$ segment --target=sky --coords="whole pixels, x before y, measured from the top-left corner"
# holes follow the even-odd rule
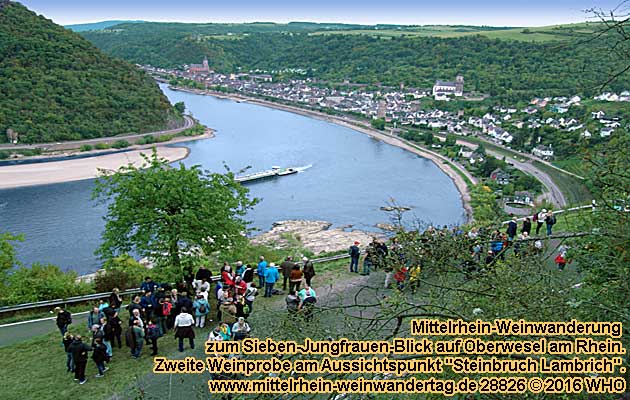
[[[335,22],[367,24],[406,24],[415,25],[448,24],[506,26],[538,26],[586,21],[588,17],[584,10],[595,8],[610,10],[618,6],[624,0],[429,0],[241,0],[237,1],[197,0],[178,1],[166,0],[108,0],[104,1],[82,0],[22,0],[22,4],[62,25],[110,20],[132,20],[190,22],[250,22],[259,21],[288,22],[292,21]]]

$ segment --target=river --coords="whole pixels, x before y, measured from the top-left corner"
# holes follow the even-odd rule
[[[338,226],[352,225],[356,229],[376,230],[375,225],[380,222],[389,223],[389,216],[379,208],[388,204],[392,197],[397,204],[413,208],[405,214],[406,223],[417,221],[439,225],[449,225],[463,222],[465,218],[460,196],[451,180],[430,161],[396,147],[381,142],[356,131],[328,122],[262,106],[171,90],[162,84],[163,90],[172,102],[184,101],[188,110],[204,124],[216,130],[216,138],[184,143],[191,150],[188,158],[183,161],[186,165],[200,164],[211,171],[224,172],[224,164],[234,171],[250,166],[252,172],[267,169],[275,165],[286,167],[310,167],[297,174],[250,184],[250,194],[263,200],[247,215],[254,228],[268,230],[275,221],[289,219],[309,219],[326,220]],[[100,265],[93,253],[100,241],[100,235],[104,227],[103,216],[107,208],[91,200],[92,180],[4,190],[0,191],[0,232],[24,233],[25,241],[17,246],[19,260],[28,265],[37,262],[53,264],[82,273],[94,272]]]

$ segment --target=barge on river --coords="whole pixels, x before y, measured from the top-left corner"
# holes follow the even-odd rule
[[[277,177],[295,174],[299,172],[297,168],[292,167],[286,168],[282,168],[278,166],[273,166],[272,169],[254,173],[238,176],[235,177],[235,181],[242,183],[249,182],[258,181]]]

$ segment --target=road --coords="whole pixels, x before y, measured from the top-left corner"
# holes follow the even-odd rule
[[[191,116],[184,116],[185,122],[183,126],[175,129],[166,130],[136,134],[89,139],[56,143],[23,144],[14,145],[10,144],[0,144],[0,150],[6,149],[10,150],[25,149],[36,149],[38,148],[46,151],[65,150],[78,148],[83,145],[93,145],[99,143],[108,143],[110,144],[120,140],[125,140],[132,142],[147,135],[152,135],[157,137],[165,135],[179,133],[194,126],[195,122]]]

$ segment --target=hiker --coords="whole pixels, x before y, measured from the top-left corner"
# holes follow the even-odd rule
[[[105,372],[110,368],[106,367],[105,363],[109,358],[106,352],[107,350],[105,345],[103,344],[102,339],[99,338],[94,341],[93,349],[92,358],[96,365],[98,373],[95,377],[103,377]]]
[[[159,326],[155,322],[154,320],[149,320],[146,331],[146,338],[150,343],[152,347],[152,351],[151,356],[156,356],[158,351],[158,347],[157,342],[161,335]]]
[[[140,303],[141,299],[140,296],[134,296],[133,300],[132,301],[126,308],[129,312],[130,317],[133,316],[133,311],[138,309],[141,313],[143,311]]]
[[[167,333],[169,329],[173,327],[175,315],[173,309],[173,305],[170,297],[166,296],[163,303],[162,308],[162,314],[164,318],[163,322],[162,331],[163,335]]]
[[[360,243],[359,241],[355,241],[353,245],[349,247],[349,254],[351,258],[350,268],[350,272],[353,272],[358,273],[358,266],[360,254],[360,249],[359,247]]]
[[[114,337],[115,337],[113,331],[111,324],[107,318],[103,317],[100,322],[101,326],[101,330],[103,333],[102,340],[103,338],[103,343],[106,347],[106,353],[109,358],[113,355],[112,344]]]
[[[108,300],[109,305],[115,312],[119,312],[122,305],[122,299],[119,293],[119,289],[118,288],[114,288],[111,293]]]
[[[79,335],[75,335],[73,343],[69,347],[73,358],[75,369],[74,371],[75,375],[74,381],[79,381],[79,384],[84,384],[87,380],[85,376],[86,367],[88,358],[88,352],[92,350],[91,347],[82,342],[82,337]]]
[[[206,317],[210,312],[210,308],[209,304],[202,294],[198,294],[196,299],[193,303],[193,308],[195,312],[195,326],[202,329],[205,325]]]
[[[316,275],[313,262],[308,259],[308,257],[303,257],[303,267],[302,269],[305,281],[308,286],[310,286],[312,278]]]
[[[260,260],[257,266],[257,274],[259,278],[259,286],[262,288],[266,286],[264,286],[265,282],[265,276],[267,265],[267,260],[266,262],[264,256],[260,256],[259,259]]]
[[[250,315],[253,310],[253,303],[255,299],[259,292],[256,286],[257,286],[255,282],[252,282],[248,284],[247,289],[244,295],[244,297],[245,303],[248,308],[248,310],[247,314]]]
[[[294,315],[298,312],[298,308],[300,303],[300,300],[294,290],[291,290],[285,299],[286,304],[289,315]]]
[[[546,209],[542,209],[542,211],[538,213],[533,216],[533,221],[537,222],[536,231],[536,235],[539,235],[540,230],[544,223],[546,217],[547,211]]]
[[[71,313],[65,310],[61,307],[54,307],[54,311],[56,315],[56,324],[61,334],[62,338],[63,338],[68,329],[68,325],[72,324],[72,320]]]
[[[192,315],[188,314],[188,309],[184,307],[181,309],[181,313],[176,317],[175,322],[175,336],[179,341],[179,346],[178,348],[180,352],[184,352],[184,338],[188,338],[191,350],[195,348],[194,343],[195,333],[193,328],[194,322]]]
[[[156,282],[154,282],[150,276],[146,276],[144,282],[140,285],[140,290],[146,293],[152,293],[156,291],[159,286]]]
[[[564,252],[560,252],[555,258],[554,261],[557,265],[559,270],[561,271],[564,270],[565,267],[567,263],[566,254],[566,252],[562,251]]]
[[[376,255],[376,251],[375,247],[372,242],[366,249],[365,254],[365,256],[363,262],[363,269],[360,275],[364,276],[369,275],[371,271],[371,267],[372,267],[375,260]]]
[[[511,220],[512,221],[509,221],[506,233],[508,235],[508,239],[511,243],[513,240],[517,233],[517,227],[518,229],[517,222],[517,217],[513,216]]]
[[[234,284],[234,280],[235,276],[231,270],[231,266],[229,264],[225,264],[227,265],[224,265],[223,270],[221,274],[222,281],[225,286],[233,286]]]
[[[295,264],[292,269],[292,270],[290,274],[289,291],[293,290],[293,291],[297,292],[300,290],[300,286],[303,278],[303,273],[301,270],[299,265]]]
[[[233,339],[236,340],[242,340],[249,336],[251,329],[243,317],[240,317],[236,323],[232,326],[232,331]]]
[[[88,330],[91,330],[93,326],[99,324],[101,319],[104,315],[99,309],[98,307],[93,307],[92,312],[91,310],[88,314],[87,321],[87,326]]]
[[[152,292],[147,292],[143,293],[145,294],[141,297],[140,304],[142,306],[143,312],[143,318],[146,320],[153,318],[153,311],[154,297]]]
[[[144,328],[140,325],[142,321],[138,319],[134,321],[134,325],[130,328],[132,339],[133,337],[133,345],[131,353],[133,358],[138,359],[140,358],[144,342],[145,336]]]
[[[242,274],[242,278],[245,283],[248,284],[252,282],[253,282],[254,276],[254,270],[250,264],[247,264],[245,269]]]
[[[407,277],[408,268],[403,266],[394,276],[395,281],[396,280],[397,284],[397,288],[402,291],[404,288]]]
[[[212,276],[211,271],[206,268],[205,266],[201,265],[198,270],[195,276],[195,280],[199,282],[203,280],[208,281],[210,281]]]
[[[285,260],[281,263],[280,268],[282,272],[283,280],[283,285],[282,287],[283,291],[287,291],[287,282],[290,281],[290,275],[293,268],[295,264],[292,260],[292,256],[287,256]]]
[[[236,263],[235,275],[242,278],[242,275],[245,270],[245,267],[242,261],[238,260]]]
[[[74,341],[74,337],[70,332],[66,332],[63,339],[64,349],[66,353],[67,358],[66,362],[67,372],[74,372],[75,368],[73,360],[73,356],[71,351],[70,346]]]
[[[531,231],[531,222],[529,217],[526,217],[524,221],[521,229],[521,233],[527,233],[528,237],[530,235]]]
[[[553,225],[557,224],[556,223],[556,218],[552,211],[553,210],[549,210],[546,215],[545,220],[546,230],[547,236],[548,236],[552,235],[552,231]]]
[[[298,294],[300,301],[298,308],[303,314],[307,322],[312,321],[312,316],[314,307],[317,300],[316,294],[315,290],[311,288],[309,284],[306,284],[304,289],[301,290]]]
[[[236,313],[237,311],[234,298],[231,295],[229,291],[223,291],[223,296],[219,307],[218,319],[231,324],[236,321]]]
[[[277,268],[274,263],[270,263],[268,267],[266,268],[265,273],[264,279],[265,283],[265,292],[264,297],[272,297],[273,289],[275,284],[279,279],[279,273]]]
[[[112,318],[108,320],[108,325],[112,327],[111,328],[113,333],[113,338],[111,342],[113,347],[114,343],[114,339],[115,339],[118,343],[119,350],[121,347],[122,349],[122,322],[119,317],[118,313],[115,313],[112,317]]]

